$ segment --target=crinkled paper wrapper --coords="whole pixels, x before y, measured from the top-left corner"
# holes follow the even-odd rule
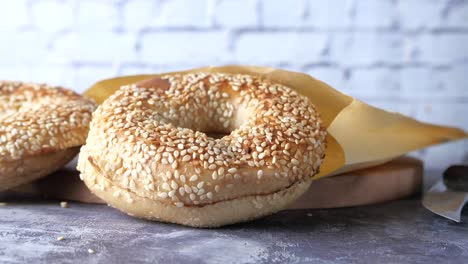
[[[85,92],[86,96],[93,98],[100,103],[122,86],[153,77],[183,73],[201,72],[210,73],[223,73],[255,75],[292,88],[304,95],[316,106],[328,131],[326,156],[320,173],[314,176],[315,179],[340,173],[378,165],[409,152],[436,144],[460,139],[468,137],[467,133],[460,129],[435,125],[419,122],[411,118],[395,113],[388,112],[369,105],[339,92],[328,85],[306,74],[265,67],[243,66],[225,66],[223,67],[207,67],[178,72],[158,74],[125,76],[101,81],[97,83]]]

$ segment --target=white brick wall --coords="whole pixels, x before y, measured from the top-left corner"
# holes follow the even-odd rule
[[[142,36],[140,44],[140,55],[139,59],[149,64],[171,64],[184,65],[184,63],[196,62],[201,64],[222,63],[226,58],[227,48],[227,34],[222,31],[194,31],[184,30],[182,31],[162,32],[158,31],[154,32],[147,32]]]
[[[32,22],[33,27],[39,31],[51,33],[69,29],[73,27],[74,17],[74,6],[66,2],[57,0],[43,0],[30,7]]]
[[[403,113],[427,121],[468,128],[468,0],[217,0],[0,0],[0,79],[17,79],[62,84],[81,92],[97,80],[123,74],[169,71],[199,66],[237,63],[266,65],[306,72],[331,84],[339,90],[386,109]],[[418,154],[426,159],[428,167],[442,168],[450,163],[468,161],[468,142],[464,141],[423,151]]]

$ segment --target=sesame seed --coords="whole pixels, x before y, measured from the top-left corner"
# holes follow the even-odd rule
[[[192,175],[189,180],[191,182],[197,181],[198,177],[197,175]]]
[[[173,189],[177,189],[178,188],[178,184],[173,180],[172,182],[171,180],[171,188]]]
[[[170,164],[174,163],[174,157],[172,155],[168,155],[168,161]]]
[[[264,175],[264,174],[263,170],[258,170],[257,175],[259,179]]]
[[[185,191],[184,187],[180,187],[179,189],[179,193],[182,197],[183,195],[184,197]]]
[[[93,254],[96,252],[92,249],[87,249],[88,253]]]
[[[68,208],[68,203],[64,201],[63,201],[61,202],[60,203],[60,207],[64,208]]]
[[[176,190],[172,190],[167,193],[169,197],[173,198],[175,194]]]
[[[163,189],[166,190],[170,190],[171,189],[169,184],[166,182],[164,182],[162,186]]]
[[[275,164],[277,160],[277,156],[273,156],[272,160],[272,164]]]
[[[55,240],[60,241],[64,240],[64,237],[62,236],[58,236],[60,237],[56,237],[58,238]]]

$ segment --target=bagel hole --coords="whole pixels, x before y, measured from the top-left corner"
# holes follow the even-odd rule
[[[229,135],[229,133],[221,132],[206,132],[207,136],[215,139],[220,139],[228,135]]]
[[[193,122],[189,118],[187,123],[178,120],[171,120],[175,125],[183,128],[187,128],[196,131],[204,133],[209,137],[215,139],[221,139],[229,135],[234,131],[240,128],[247,121],[247,117],[251,116],[251,110],[243,106],[241,107],[238,106],[233,109],[232,115],[223,118],[225,119],[220,121],[220,115],[214,115],[214,113],[217,113],[217,109],[207,109],[210,111],[205,110],[202,112],[198,112],[197,115],[205,117],[200,120],[202,122]],[[230,104],[235,105],[239,104],[239,102],[233,102]],[[227,124],[224,122],[228,121]]]
[[[214,139],[220,139],[231,134],[233,131],[238,129],[245,121],[245,116],[247,116],[247,114],[245,110],[238,110],[234,112],[233,116],[232,116],[228,127],[224,127],[222,123],[219,123],[215,121],[211,122],[204,127],[206,129],[202,129],[198,131],[205,133],[208,136]]]

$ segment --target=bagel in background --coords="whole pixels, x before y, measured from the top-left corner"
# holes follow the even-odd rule
[[[198,227],[213,227],[250,220],[279,211],[295,200],[307,190],[312,180],[312,176],[318,173],[324,157],[326,132],[318,113],[308,99],[288,87],[249,75],[195,73],[191,74],[178,74],[154,78],[132,85],[124,86],[104,102],[93,115],[88,138],[79,155],[78,168],[81,178],[92,192],[112,206],[137,217]],[[212,134],[223,134],[220,138],[211,137]]]
[[[8,189],[27,183],[56,171],[75,157],[79,151],[79,146],[85,143],[92,114],[95,108],[94,102],[64,88],[39,84],[5,81],[0,81],[0,191]]]

